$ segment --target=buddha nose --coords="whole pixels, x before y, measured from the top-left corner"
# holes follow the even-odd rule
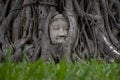
[[[61,28],[59,31],[59,36],[65,36],[66,35],[63,29]]]

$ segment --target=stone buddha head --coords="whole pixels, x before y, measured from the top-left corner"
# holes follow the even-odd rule
[[[61,43],[65,41],[63,40],[65,40],[67,35],[68,35],[69,29],[69,24],[67,19],[61,14],[56,14],[58,15],[54,16],[49,25],[49,32],[52,45],[53,44]]]

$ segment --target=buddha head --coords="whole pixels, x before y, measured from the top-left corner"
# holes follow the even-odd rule
[[[67,35],[68,35],[69,28],[69,24],[66,18],[61,14],[56,14],[58,15],[54,16],[49,25],[49,32],[52,45],[53,44],[55,44],[64,42],[64,40],[65,40]]]

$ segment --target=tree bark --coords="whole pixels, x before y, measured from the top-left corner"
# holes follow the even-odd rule
[[[120,1],[118,0],[0,0],[0,62],[4,61],[7,54],[7,50],[10,44],[12,47],[11,61],[18,61],[16,62],[22,61],[23,58],[26,54],[26,59],[30,61],[34,61],[39,59],[40,58],[41,58],[46,61],[53,60],[58,64],[61,59],[65,59],[69,62],[75,61],[88,60],[91,58],[97,59],[100,58],[106,59],[109,61],[120,60],[120,30],[119,32],[120,26],[120,4],[119,6]],[[66,17],[69,22],[69,31],[67,36],[64,42],[59,44],[54,45],[51,43],[49,31],[49,26],[50,22],[52,19],[56,14],[62,14]]]

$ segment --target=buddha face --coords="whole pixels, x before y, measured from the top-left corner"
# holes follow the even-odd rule
[[[49,30],[50,34],[51,41],[53,44],[65,42],[64,41],[68,33],[69,26],[67,21],[65,20],[63,19],[65,18],[60,18],[60,20],[58,16],[57,19],[52,22],[49,29],[50,31]],[[63,16],[62,15],[62,17],[63,17]]]

